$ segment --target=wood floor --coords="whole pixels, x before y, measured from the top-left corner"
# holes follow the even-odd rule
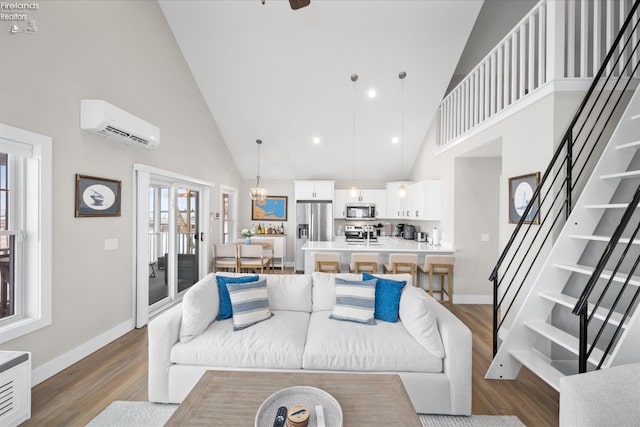
[[[21,426],[83,426],[114,400],[147,400],[147,354],[148,342],[146,327],[131,332],[32,389],[32,418]],[[485,380],[484,376],[491,359],[491,308],[486,305],[455,305],[453,311],[473,332],[473,393],[472,414],[516,415],[528,426],[557,426],[559,393],[524,368],[516,381]]]

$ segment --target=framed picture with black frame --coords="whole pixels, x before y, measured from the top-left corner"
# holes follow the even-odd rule
[[[517,176],[509,178],[509,223],[518,223],[532,198],[535,191],[539,184],[540,172]],[[534,202],[523,223],[528,224],[539,224],[539,195]]]
[[[110,179],[84,175],[76,174],[75,179],[75,217],[116,217],[121,215],[121,181]]]
[[[265,202],[259,202],[255,200],[252,201],[252,206],[251,217],[253,221],[263,220],[266,221],[287,221],[288,200],[288,196],[267,196]]]

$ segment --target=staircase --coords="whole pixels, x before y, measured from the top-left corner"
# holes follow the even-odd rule
[[[485,377],[491,379],[514,379],[523,365],[558,390],[560,377],[640,360],[640,312],[638,305],[640,290],[640,272],[637,268],[640,261],[640,212],[637,208],[640,201],[640,96],[634,76],[638,69],[638,27],[640,20],[636,1],[552,159],[490,277],[494,287],[494,359]],[[537,210],[538,219],[530,224],[525,221],[529,212]]]

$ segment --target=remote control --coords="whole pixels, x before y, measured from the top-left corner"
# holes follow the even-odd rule
[[[286,419],[287,413],[287,408],[283,406],[282,406],[278,408],[274,422],[273,427],[284,427]]]

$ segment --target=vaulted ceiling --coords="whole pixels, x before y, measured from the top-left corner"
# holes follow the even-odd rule
[[[406,178],[447,87],[482,4],[481,0],[348,1],[312,0],[309,6],[293,11],[286,0],[261,0],[205,1],[160,1],[160,5],[216,123],[243,177],[254,178],[258,167],[258,139],[262,140],[260,171],[263,179],[368,179],[389,181]],[[402,134],[405,140],[393,145],[392,138]],[[376,89],[377,95],[374,99],[367,96],[368,89]],[[401,71],[407,72],[403,82],[397,77]],[[355,72],[359,77],[355,85],[350,78]]]

